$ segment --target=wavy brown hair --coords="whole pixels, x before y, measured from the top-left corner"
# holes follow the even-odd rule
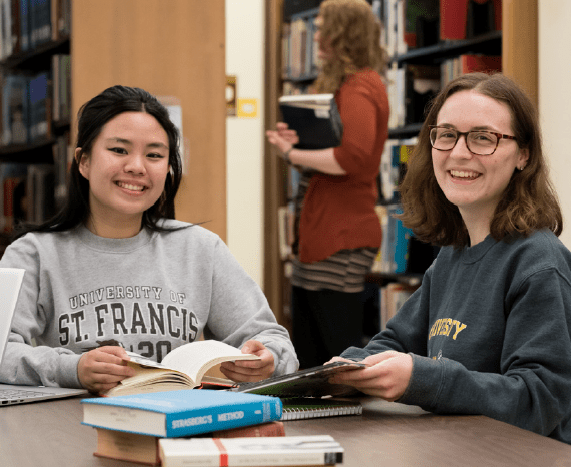
[[[406,175],[400,187],[404,213],[401,217],[404,224],[411,229],[421,241],[442,246],[464,247],[471,245],[468,232],[457,207],[446,198],[436,179],[432,163],[432,150],[429,138],[429,125],[435,125],[439,111],[448,98],[459,91],[472,90],[508,105],[512,118],[511,126],[519,147],[529,149],[529,158],[523,171],[515,170],[495,211],[490,228],[491,236],[498,241],[519,236],[527,236],[539,229],[548,228],[559,237],[563,227],[562,216],[558,199],[549,177],[547,163],[543,152],[539,122],[535,107],[520,87],[509,78],[501,74],[472,73],[463,75],[449,83],[432,101],[419,136],[419,141],[410,157]]]
[[[326,93],[335,93],[339,88],[347,76],[363,68],[371,68],[383,76],[387,61],[387,54],[380,45],[380,22],[373,12],[370,5],[364,0],[325,0],[320,4],[319,14],[323,22],[320,30],[321,38],[327,41],[333,52],[331,58],[323,62],[319,75],[314,86],[315,92]]]

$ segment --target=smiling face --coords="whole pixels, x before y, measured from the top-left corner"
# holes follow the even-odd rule
[[[476,219],[489,225],[496,207],[508,184],[516,167],[524,167],[528,157],[527,150],[519,148],[516,141],[501,138],[494,154],[488,155],[475,155],[468,150],[465,137],[461,136],[453,149],[446,151],[432,149],[433,168],[439,185],[449,201],[458,207],[466,223],[468,219]],[[512,117],[509,109],[506,104],[472,90],[466,90],[455,93],[448,98],[438,113],[437,125],[450,127],[464,133],[477,128],[513,136]]]
[[[152,206],[162,194],[169,169],[169,140],[166,132],[156,119],[148,113],[140,112],[123,112],[106,123],[94,143],[90,154],[81,154],[81,148],[76,149],[76,157],[81,156],[79,167],[80,172],[89,182],[90,230],[99,235],[112,237],[136,235],[140,231],[143,213]]]

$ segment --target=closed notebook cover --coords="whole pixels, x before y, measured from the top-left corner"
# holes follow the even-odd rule
[[[332,363],[307,369],[284,375],[269,378],[258,382],[250,383],[239,383],[231,391],[282,397],[294,396],[305,397],[342,396],[351,395],[359,392],[349,385],[328,383],[332,374],[341,371],[349,371],[367,366],[363,363],[339,361]]]
[[[301,149],[321,149],[339,146],[341,143],[343,127],[336,103],[334,97],[329,98],[325,104],[324,103],[314,106],[309,102],[306,106],[299,95],[300,100],[296,102],[282,99],[290,96],[285,96],[280,100],[279,104],[283,119],[290,129],[294,129],[297,133],[299,138],[299,142],[295,147]]]
[[[239,394],[232,392],[202,389],[204,390],[185,390],[161,392],[105,398],[93,398],[81,400],[84,405],[83,424],[101,428],[115,429],[128,432],[166,437],[187,436],[219,430],[258,424],[280,419],[282,411],[281,399],[274,397],[262,396],[251,394]]]

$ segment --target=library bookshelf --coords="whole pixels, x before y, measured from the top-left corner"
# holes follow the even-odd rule
[[[186,170],[176,202],[177,219],[190,222],[204,222],[204,226],[226,240],[226,182],[225,139],[219,136],[225,134],[225,0],[210,0],[206,8],[204,3],[184,0],[169,0],[168,7],[162,0],[144,0],[144,8],[138,0],[43,0],[34,3],[47,5],[52,35],[35,47],[22,51],[18,49],[10,50],[0,61],[0,73],[29,73],[39,67],[43,71],[50,71],[53,56],[68,55],[69,63],[65,70],[69,95],[64,119],[55,119],[52,106],[46,124],[51,127],[45,138],[15,144],[11,142],[0,147],[0,161],[40,165],[55,165],[55,147],[58,137],[67,136],[66,144],[60,144],[69,159],[74,137],[76,115],[81,105],[107,87],[118,84],[142,87],[158,97],[176,101],[182,107],[182,129]],[[58,26],[64,17],[69,27],[64,34],[58,34]],[[12,0],[4,3],[15,5],[24,4],[24,0]],[[17,22],[20,14],[15,14],[9,18]],[[53,93],[48,98],[53,103]]]
[[[391,66],[396,69],[412,64],[427,66],[439,65],[445,60],[468,54],[481,54],[501,56],[501,68],[503,73],[511,77],[522,86],[537,104],[537,63],[537,0],[495,0],[495,12],[501,10],[501,22],[496,22],[494,30],[457,40],[440,40],[435,44],[415,48],[409,47],[407,51],[397,50],[391,56]],[[264,243],[264,276],[265,292],[271,307],[287,324],[288,310],[288,295],[287,264],[280,251],[278,215],[288,201],[289,170],[275,153],[273,148],[266,143],[265,151],[264,190],[266,203],[264,209],[265,234]],[[283,32],[288,30],[292,13],[299,16],[315,14],[320,2],[308,0],[268,0],[266,12],[266,59],[265,128],[273,128],[280,117],[276,99],[293,83],[306,82],[315,77],[311,75],[283,79],[288,67],[283,58]],[[389,138],[398,141],[414,139],[422,126],[422,118],[390,126]],[[372,274],[369,280],[380,285],[389,282],[417,283],[420,279],[416,270],[414,274]],[[392,3],[405,8],[410,0],[392,0],[377,2],[371,1],[373,8],[380,5],[381,16],[386,25],[387,18],[383,16],[383,4]],[[468,0],[457,0],[449,3],[468,4]]]

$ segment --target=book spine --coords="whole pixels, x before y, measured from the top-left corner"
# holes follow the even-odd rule
[[[26,51],[30,48],[29,45],[29,0],[20,0],[20,48],[22,52]]]
[[[343,462],[343,453],[334,451],[332,452],[327,451],[323,452],[307,451],[303,452],[299,450],[272,452],[271,449],[261,455],[258,453],[245,453],[235,454],[227,452],[222,439],[213,439],[217,446],[219,452],[205,453],[196,453],[190,452],[186,455],[180,454],[173,456],[164,453],[160,448],[159,454],[162,467],[186,467],[190,466],[213,467],[225,466],[226,467],[237,467],[241,466],[256,467],[261,467],[271,465],[272,467],[283,466],[307,466],[330,465],[339,464]]]
[[[440,2],[440,40],[457,40],[466,38],[466,25],[468,5],[468,0],[444,0]]]
[[[212,433],[212,437],[221,438],[255,437],[272,437],[285,436],[285,429],[284,424],[280,421],[273,421],[268,423],[252,426],[241,427],[219,431]]]
[[[43,137],[50,136],[50,119],[51,117],[49,89],[49,74],[46,72],[42,72],[30,80],[29,84],[30,110],[30,139],[33,140]]]
[[[197,434],[264,423],[280,419],[282,414],[282,404],[280,398],[268,398],[268,401],[258,401],[227,406],[223,406],[201,410],[194,410],[173,414],[167,414],[166,421],[166,437],[173,437],[189,436]]]

